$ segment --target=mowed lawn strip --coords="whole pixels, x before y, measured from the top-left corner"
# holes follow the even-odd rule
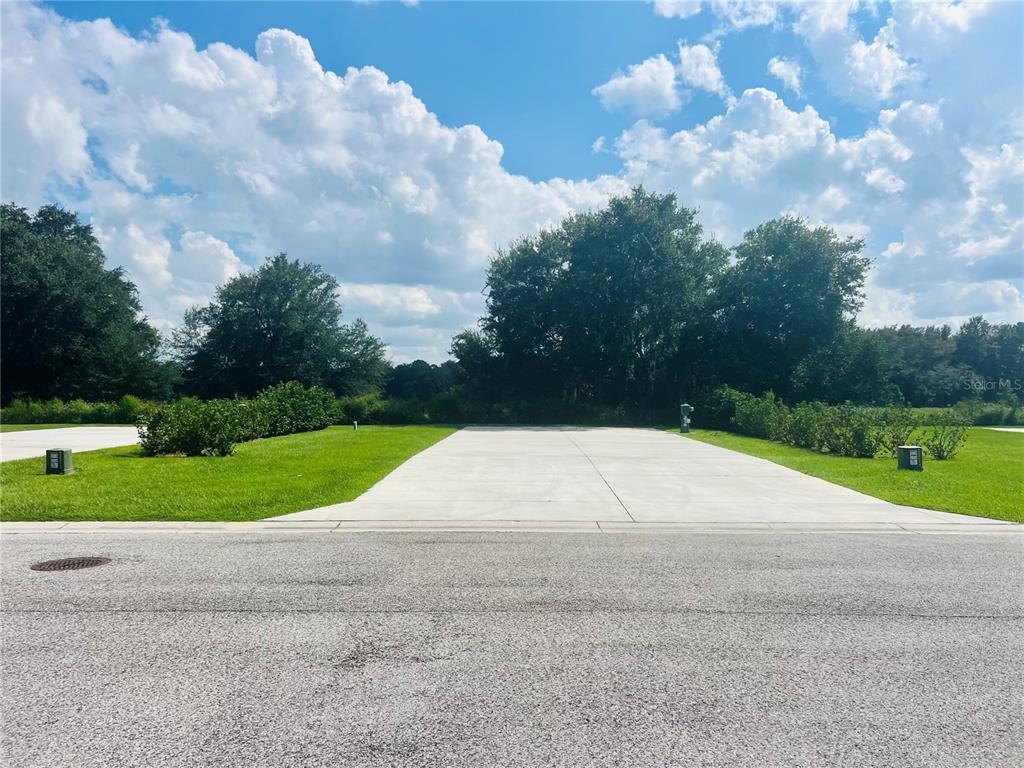
[[[368,426],[355,430],[337,427],[239,444],[233,457],[142,457],[138,445],[74,454],[75,475],[45,475],[43,458],[0,463],[0,518],[4,521],[144,520],[247,521],[352,500],[412,456],[454,432],[454,428],[438,426]]]
[[[1024,435],[972,427],[965,445],[954,460],[936,461],[925,455],[924,472],[896,470],[896,459],[887,457],[868,459],[832,456],[756,438],[718,431],[697,429],[688,434],[690,438],[769,460],[798,471],[897,504],[1019,522],[1024,522]]]

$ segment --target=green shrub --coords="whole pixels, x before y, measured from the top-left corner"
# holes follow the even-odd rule
[[[463,393],[456,390],[433,397],[428,405],[428,410],[433,420],[439,423],[455,424],[468,423],[479,423],[484,420],[479,416],[482,408],[478,400],[466,397]]]
[[[791,410],[780,401],[776,401],[773,410],[769,416],[768,423],[768,435],[769,439],[779,442],[786,442],[792,427],[793,415]]]
[[[781,401],[777,400],[773,392],[769,390],[760,397],[732,390],[728,392],[734,403],[733,425],[739,432],[753,436],[767,439],[780,440],[785,438],[790,418],[789,411]]]
[[[917,425],[911,410],[906,407],[892,406],[879,411],[879,437],[880,449],[892,457],[896,456],[898,446],[909,444]]]
[[[139,432],[143,455],[159,455],[182,454],[186,456],[223,456],[230,455],[243,432],[240,421],[241,411],[237,401],[227,400],[204,401],[194,398],[185,398],[151,411],[140,417]]]
[[[373,394],[345,397],[335,400],[332,419],[335,424],[350,424],[354,421],[366,424],[375,423],[383,409],[383,402],[379,395]]]
[[[236,409],[235,414],[236,434],[237,442],[245,442],[284,433],[272,433],[271,420],[272,409],[268,407],[257,399],[249,400],[237,398],[231,401]]]
[[[193,398],[183,398],[173,403],[144,411],[138,422],[143,453],[147,455],[225,456],[232,453],[236,443],[261,438],[322,429],[331,423],[333,394],[319,387],[306,388],[294,381],[266,388],[252,400],[240,398],[204,401]]]
[[[694,413],[692,420],[695,426],[712,429],[729,429],[732,425],[735,412],[735,400],[733,395],[739,391],[724,386],[717,388],[696,401],[700,406]]]
[[[967,440],[968,433],[967,424],[963,418],[951,413],[942,420],[926,429],[920,442],[923,448],[936,460],[948,460],[954,458]]]
[[[826,406],[821,413],[820,428],[820,449],[835,455],[866,458],[874,456],[881,446],[880,432],[871,413],[871,409],[844,404],[839,406]]]
[[[264,430],[260,436],[275,436],[322,429],[332,424],[334,398],[332,393],[320,387],[307,388],[297,382],[293,381],[275,385],[262,390],[252,402],[256,410],[260,412],[252,417]]]
[[[422,402],[415,399],[391,398],[382,401],[382,406],[377,416],[378,422],[384,424],[422,424],[430,421],[426,405]]]
[[[829,406],[820,402],[805,402],[797,405],[793,409],[786,440],[789,444],[799,447],[821,451],[824,447],[824,437],[827,424]]]
[[[136,422],[142,413],[152,408],[154,404],[133,396],[127,395],[115,402],[102,402],[90,403],[80,399],[64,402],[56,398],[46,401],[14,400],[0,412],[0,418],[3,422],[15,424],[98,423],[119,423],[128,424]]]
[[[953,413],[961,420],[976,426],[1001,426],[1015,421],[1015,407],[1010,404],[997,402],[991,403],[966,400],[953,405]]]

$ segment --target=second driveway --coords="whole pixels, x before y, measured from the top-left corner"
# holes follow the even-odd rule
[[[924,525],[940,523],[986,524],[993,521],[895,505],[800,473],[767,461],[658,430],[606,428],[476,428],[463,429],[409,460],[355,501],[287,515],[279,519],[359,521],[492,521],[592,522],[615,524],[678,522],[686,523],[882,523]]]
[[[0,460],[7,461],[45,456],[47,449],[70,449],[76,452],[80,452],[135,444],[139,441],[138,430],[133,426],[82,426],[74,427],[18,431],[3,433],[0,437]]]

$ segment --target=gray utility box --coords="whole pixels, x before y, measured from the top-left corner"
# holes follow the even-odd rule
[[[72,454],[72,449],[50,449],[46,451],[46,474],[60,474],[65,475],[73,473]]]
[[[686,403],[680,405],[680,432],[685,433],[690,433],[690,416],[695,409],[690,405]]]
[[[923,470],[923,451],[921,447],[904,445],[897,447],[898,468],[903,469],[921,471]]]

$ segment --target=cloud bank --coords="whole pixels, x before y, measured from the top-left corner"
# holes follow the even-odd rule
[[[285,29],[268,29],[257,38],[254,55],[222,43],[198,51],[191,36],[162,24],[136,38],[105,20],[73,22],[34,4],[3,3],[3,197],[31,207],[54,199],[89,216],[112,263],[123,265],[139,286],[146,313],[165,330],[191,305],[208,300],[217,284],[279,250],[322,264],[339,278],[347,317],[364,316],[398,359],[444,359],[451,335],[474,321],[480,311],[483,267],[496,246],[555,222],[570,211],[592,208],[637,183],[679,194],[682,204],[698,206],[707,229],[730,244],[746,229],[779,213],[795,213],[866,239],[875,262],[864,323],[955,321],[980,311],[997,320],[1021,319],[1022,186],[1024,171],[1019,71],[991,66],[1002,50],[991,44],[1016,8],[933,4],[896,8],[869,39],[860,37],[851,19],[857,3],[800,5],[785,11],[766,3],[707,5],[728,33],[715,44],[726,48],[742,28],[787,23],[803,42],[820,78],[838,94],[876,115],[862,135],[840,137],[812,105],[792,110],[767,84],[733,95],[713,46],[688,44],[633,65],[593,91],[605,107],[642,117],[594,149],[618,155],[620,171],[591,179],[532,181],[502,167],[503,146],[474,125],[446,126],[405,84],[370,66],[338,73],[323,70],[307,40]],[[722,113],[684,130],[668,131],[657,121],[685,109],[685,86],[722,96]],[[796,93],[809,75],[791,60],[765,57],[760,70]],[[665,23],[682,24],[703,9],[698,3],[657,3]]]

